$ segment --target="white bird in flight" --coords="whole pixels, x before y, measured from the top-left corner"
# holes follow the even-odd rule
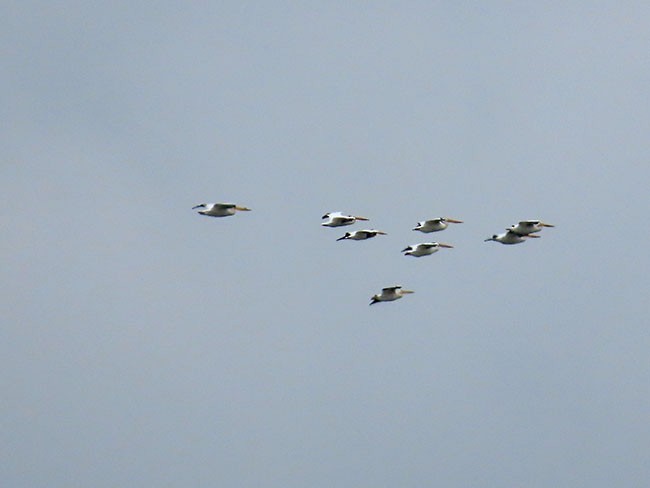
[[[205,209],[197,211],[200,214],[205,215],[213,217],[223,217],[235,215],[236,211],[249,211],[252,209],[234,204],[228,203],[203,203],[193,207],[193,209]]]
[[[393,301],[402,298],[403,295],[406,294],[414,293],[414,291],[402,289],[402,286],[395,286],[391,287],[383,288],[380,294],[375,294],[371,299],[370,305],[379,302],[389,301]]]
[[[406,256],[408,255],[416,257],[420,257],[432,254],[436,252],[441,248],[453,248],[453,246],[448,244],[441,243],[435,242],[427,242],[413,245],[410,245],[401,251]]]
[[[424,233],[429,233],[443,230],[447,228],[449,223],[462,223],[464,222],[456,219],[441,217],[439,218],[423,221],[417,223],[416,227],[411,230],[420,231]]]
[[[345,235],[337,239],[337,241],[346,240],[364,240],[372,238],[378,235],[386,235],[385,232],[373,229],[362,230],[358,230],[351,232],[346,232]]]
[[[489,238],[484,240],[484,242],[493,241],[508,245],[516,244],[524,242],[529,238],[539,238],[540,236],[532,234],[524,235],[520,235],[509,230],[507,232],[500,234],[496,234]]]
[[[362,221],[366,221],[370,219],[358,216],[346,215],[340,212],[331,212],[322,216],[322,219],[328,219],[327,221],[322,223],[321,226],[333,227],[337,227],[350,225],[354,224],[357,220]]]
[[[521,236],[529,235],[533,233],[541,231],[545,227],[554,227],[554,225],[537,220],[524,220],[515,225],[513,225],[509,228],[507,230]]]

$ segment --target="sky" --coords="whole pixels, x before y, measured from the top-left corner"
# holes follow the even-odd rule
[[[0,478],[11,487],[423,487],[646,487],[650,485],[649,230],[650,134],[650,6],[644,2],[230,2],[65,2],[5,1],[0,18],[1,72],[0,207],[1,416]],[[482,240],[522,219],[541,219],[557,225],[534,240],[512,247]],[[191,207],[202,202],[236,202],[254,210],[219,220],[198,215]],[[321,215],[332,210],[367,216],[371,221],[340,229],[321,228]],[[416,222],[441,215],[464,220],[441,233],[423,235],[411,230]],[[404,246],[434,239],[455,246],[419,259],[401,255]],[[370,296],[393,284],[416,291],[400,300],[369,306]],[[367,242],[335,241],[345,232],[367,226],[388,232]]]

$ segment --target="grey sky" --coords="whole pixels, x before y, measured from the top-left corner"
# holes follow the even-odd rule
[[[209,6],[165,1],[156,3],[8,2],[2,9],[2,108],[0,244],[5,255],[0,293],[2,378],[0,478],[11,487],[219,486],[246,487],[646,487],[650,485],[649,233],[650,134],[650,7],[642,2],[393,2],[215,2]],[[347,230],[320,228],[320,215],[334,209],[364,215],[389,235],[364,242],[334,242]],[[558,225],[533,242],[510,247],[481,241],[520,219],[541,218]],[[235,201],[254,210],[231,218],[209,220],[190,209],[203,201]],[[427,237],[410,230],[417,221],[443,215],[464,219],[465,223]],[[433,238],[456,246],[420,260],[402,257],[400,248]],[[367,306],[371,295],[394,283],[417,291],[397,302]]]

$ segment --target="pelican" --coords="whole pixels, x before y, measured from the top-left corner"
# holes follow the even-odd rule
[[[525,236],[543,230],[544,227],[554,227],[554,225],[537,220],[524,220],[515,225],[513,225],[509,228],[507,230],[521,236]]]
[[[412,245],[410,245],[401,251],[405,253],[404,256],[411,255],[409,256],[420,257],[430,255],[436,252],[441,248],[453,248],[453,246],[448,244],[441,243],[435,242],[428,242]]]
[[[337,239],[337,241],[344,240],[364,240],[372,238],[378,235],[386,235],[385,232],[373,229],[366,230],[359,230],[351,232],[346,232],[345,235]]]
[[[380,294],[374,295],[371,299],[370,305],[378,302],[389,301],[393,301],[401,298],[405,294],[414,293],[414,291],[402,289],[402,286],[393,286],[391,287],[383,288]]]
[[[462,223],[464,222],[456,219],[442,217],[434,219],[418,222],[415,228],[411,229],[415,231],[420,231],[424,233],[429,233],[438,231],[442,231],[448,227],[448,223]]]
[[[494,235],[490,238],[484,240],[484,242],[493,241],[508,245],[521,243],[526,241],[528,237],[529,238],[539,238],[540,236],[532,234],[524,235],[520,235],[509,230],[507,232],[500,234]]]
[[[366,221],[370,219],[358,216],[346,215],[340,212],[331,212],[322,216],[322,219],[328,219],[327,221],[322,223],[321,226],[334,227],[345,226],[354,224],[357,220],[362,221]]]
[[[203,203],[193,207],[194,210],[200,208],[205,210],[199,210],[198,213],[204,215],[215,217],[223,217],[235,215],[236,211],[249,211],[252,209],[234,204],[228,203]]]

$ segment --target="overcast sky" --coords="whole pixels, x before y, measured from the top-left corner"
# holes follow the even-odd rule
[[[147,2],[6,2],[1,9],[0,221],[1,275],[1,480],[9,487],[380,487],[645,488],[650,486],[650,297],[647,214],[650,208],[650,6],[645,2]],[[482,240],[522,219],[539,218],[557,225],[529,243],[507,246]],[[223,219],[198,216],[191,206],[214,201],[237,202],[254,210]],[[336,210],[367,216],[370,222],[340,229],[322,228],[320,216]],[[399,254],[406,245],[435,239],[455,246],[419,260]],[[465,220],[441,233],[424,235],[411,230],[417,221],[440,216]],[[372,294],[397,283],[416,291],[399,301],[368,306]],[[367,226],[389,233],[366,242],[336,241],[344,232]]]

